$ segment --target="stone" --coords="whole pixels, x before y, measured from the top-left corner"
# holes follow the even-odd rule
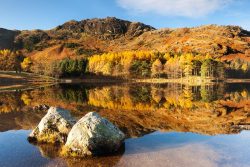
[[[68,136],[67,141],[64,148],[64,155],[71,156],[75,156],[82,157],[92,155],[100,155],[112,153],[117,152],[123,144],[125,137],[124,133],[118,128],[106,119],[102,117],[96,112],[90,112],[78,121],[73,127]]]
[[[49,109],[49,106],[45,104],[39,104],[41,105],[34,106],[32,109],[35,111],[44,111]]]
[[[71,115],[69,111],[56,107],[50,107],[47,113],[42,119],[38,125],[30,134],[28,138],[28,140],[32,142],[32,141],[46,143],[64,143],[66,140],[68,134],[73,126],[76,122],[76,121]]]

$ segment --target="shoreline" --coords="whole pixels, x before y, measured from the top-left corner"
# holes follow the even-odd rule
[[[33,74],[27,73],[16,73],[12,71],[0,71],[0,91],[7,90],[24,89],[28,87],[39,87],[43,85],[49,85],[56,84],[55,80],[49,77],[41,76]]]
[[[196,86],[197,85],[208,85],[220,83],[250,83],[250,79],[242,79],[230,78],[222,80],[206,79],[202,81],[201,80],[197,80],[177,79],[167,79],[163,78],[141,79],[122,79],[98,78],[87,78],[83,79],[75,78],[67,78],[63,79],[60,79],[59,83],[71,84],[90,83],[98,84],[107,83],[137,83],[156,84],[168,84],[166,83],[180,84]]]
[[[176,84],[180,84],[192,86],[206,85],[210,85],[218,83],[250,83],[250,79],[242,79],[230,78],[222,80],[215,80],[214,78],[202,79],[198,77],[187,78],[175,79],[157,78],[147,79],[125,79],[112,77],[96,76],[86,76],[83,78],[66,78],[58,79],[50,77],[28,73],[24,73],[6,72],[0,71],[0,90],[13,89],[18,89],[28,87],[35,87],[43,85],[64,84],[97,84],[95,85],[104,84],[113,84],[130,83],[134,84],[138,83],[147,84],[166,84],[171,83]]]

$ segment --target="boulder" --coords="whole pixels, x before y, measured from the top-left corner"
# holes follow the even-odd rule
[[[67,141],[64,148],[64,155],[71,156],[76,156],[81,157],[91,155],[99,155],[117,152],[122,145],[125,138],[124,133],[119,130],[119,129],[106,119],[102,117],[96,112],[90,112],[78,121],[73,127],[68,136]]]
[[[33,141],[45,143],[64,143],[66,140],[68,134],[73,126],[76,122],[76,121],[71,115],[69,111],[60,108],[54,107],[50,107],[47,113],[42,119],[38,125],[31,133],[28,138],[28,140],[32,142]]]

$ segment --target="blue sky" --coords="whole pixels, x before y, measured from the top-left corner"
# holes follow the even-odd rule
[[[49,29],[70,20],[80,20],[88,18],[103,18],[108,16],[112,16],[132,21],[139,21],[157,28],[172,27],[190,27],[207,24],[234,25],[239,25],[246,29],[250,30],[250,0],[0,0],[0,4],[1,8],[0,13],[0,27],[10,29]]]

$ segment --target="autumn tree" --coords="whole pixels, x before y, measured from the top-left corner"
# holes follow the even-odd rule
[[[4,49],[6,50],[0,50],[0,70],[9,71],[13,71],[20,72],[21,70],[21,64],[20,64],[22,60],[22,55],[18,52],[14,52],[10,50]]]
[[[248,65],[249,64],[245,63],[241,66],[241,69],[244,70],[242,71],[246,73],[249,69]]]
[[[160,60],[158,59],[156,59],[152,65],[151,70],[151,75],[154,77],[160,77],[163,71],[163,66]]]
[[[23,63],[22,61],[21,66],[22,70],[29,72],[30,72],[31,64],[32,66],[32,61],[30,57],[26,57],[25,59],[24,57]]]
[[[213,59],[210,55],[206,55],[204,61],[204,55],[202,55],[191,53],[182,53],[176,54],[168,53],[164,53],[149,51],[125,51],[123,52],[106,53],[99,55],[95,55],[88,58],[89,62],[89,71],[90,73],[106,75],[110,76],[131,77],[158,77],[162,76],[170,78],[179,78],[193,76],[214,77],[219,76],[223,76],[224,72],[223,63],[221,63],[217,60]]]

